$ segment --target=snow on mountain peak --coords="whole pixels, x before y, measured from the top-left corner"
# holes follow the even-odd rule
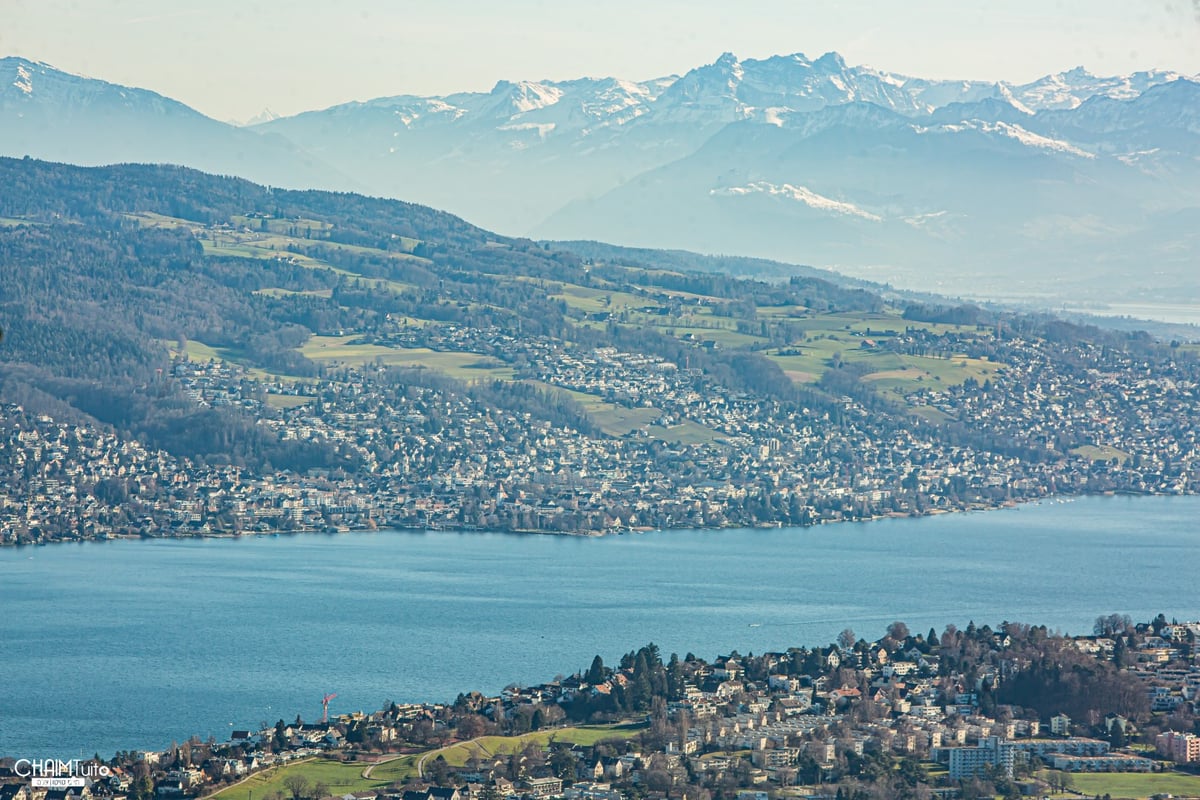
[[[232,122],[230,123],[240,127],[249,127],[260,124],[264,124],[281,118],[268,107],[264,107],[262,111],[244,122]]]
[[[1042,149],[1056,151],[1094,160],[1095,155],[1072,145],[1067,142],[1047,137],[1030,131],[1018,125],[1003,122],[982,123],[981,128],[986,133],[996,133],[1011,138],[1027,146]]]
[[[1032,132],[1019,125],[1002,121],[988,121],[976,119],[969,119],[961,122],[943,124],[928,128],[912,126],[917,133],[935,132],[958,133],[972,130],[1013,140],[1027,147],[1067,154],[1094,160],[1096,156],[1067,142]]]
[[[854,216],[876,222],[882,221],[882,218],[851,203],[837,200],[816,193],[806,187],[785,183],[777,185],[766,181],[755,181],[743,186],[710,189],[709,196],[727,196],[734,197],[761,194],[799,202],[814,209],[849,216]]]
[[[33,90],[30,71],[21,63],[17,68],[17,79],[11,84],[27,95],[31,95]]]
[[[711,63],[693,68],[684,75],[645,81],[587,77],[564,81],[498,81],[490,92],[453,94],[445,97],[375,99],[359,106],[390,108],[406,128],[463,121],[480,135],[484,127],[513,132],[512,124],[529,123],[559,139],[570,135],[589,136],[601,130],[614,131],[634,123],[642,130],[649,125],[715,126],[746,120],[797,130],[807,127],[808,112],[851,104],[869,104],[909,118],[935,117],[937,122],[958,122],[956,112],[974,120],[972,109],[952,110],[946,106],[995,102],[1006,104],[1000,111],[981,112],[981,118],[1014,122],[1048,109],[1072,109],[1096,94],[1120,98],[1135,96],[1166,79],[1164,72],[1139,73],[1121,78],[1097,78],[1081,66],[1022,86],[1003,82],[931,80],[903,76],[868,67],[848,65],[839,53],[830,51],[813,60],[800,53],[741,60],[732,52],[723,52]]]
[[[831,51],[824,54],[813,63],[813,67],[818,68],[827,72],[842,72],[846,70],[847,65],[843,57],[835,51]]]
[[[551,84],[521,81],[514,84],[506,81],[500,81],[493,90],[492,95],[504,95],[508,98],[515,113],[523,113],[555,104],[563,97],[563,90]]]
[[[0,58],[0,65],[13,69],[12,75],[13,79],[10,85],[27,97],[33,96],[34,87],[34,75],[43,74],[48,70],[55,71],[53,67],[45,63],[17,57]]]

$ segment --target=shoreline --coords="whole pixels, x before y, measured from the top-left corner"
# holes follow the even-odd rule
[[[733,535],[680,530],[606,545],[498,536],[355,536],[344,541],[328,537],[293,542],[160,543],[132,551],[117,546],[0,553],[0,571],[12,578],[13,642],[25,640],[34,661],[77,657],[82,651],[102,656],[95,676],[104,701],[123,695],[125,680],[151,680],[151,696],[157,691],[172,702],[145,714],[131,702],[128,721],[81,735],[89,750],[117,741],[112,747],[160,745],[174,738],[179,728],[154,736],[167,722],[185,719],[202,737],[214,731],[219,738],[231,720],[292,719],[298,710],[321,712],[315,701],[328,691],[341,691],[346,710],[369,705],[389,696],[403,702],[446,700],[467,687],[498,693],[510,680],[529,681],[525,666],[538,663],[537,676],[586,665],[573,655],[549,658],[549,651],[617,656],[647,637],[667,649],[705,653],[784,650],[789,644],[829,642],[844,627],[879,633],[893,618],[907,621],[914,629],[997,620],[1038,620],[1074,634],[1090,632],[1097,609],[1126,611],[1146,618],[1169,607],[1198,619],[1194,604],[1179,606],[1187,575],[1165,576],[1151,586],[1116,588],[1110,572],[1119,575],[1131,564],[1160,563],[1166,545],[1178,545],[1180,554],[1196,554],[1190,521],[1195,519],[1197,499],[1050,498],[1020,513],[946,517],[940,523],[902,520],[879,525],[813,531],[736,531]],[[250,642],[264,656],[247,663],[240,681],[265,681],[281,653],[296,652],[310,637],[299,630],[281,637],[276,625],[297,615],[324,630],[331,624],[341,632],[326,642],[350,658],[333,678],[325,658],[297,668],[299,691],[273,689],[226,701],[216,714],[176,710],[173,691],[153,690],[154,674],[121,670],[128,647],[86,646],[91,620],[123,620],[120,636],[177,616],[159,598],[177,598],[182,592],[205,621],[194,632],[164,637],[151,649],[209,640],[215,635]],[[430,657],[487,645],[501,667],[462,669],[463,680],[417,674]],[[184,645],[178,680],[191,681],[228,662],[228,652]],[[36,695],[73,700],[71,686],[18,667],[12,675]],[[28,730],[5,746],[32,749],[75,741],[67,730]],[[46,588],[77,585],[92,575],[105,585],[82,595],[86,600],[60,604],[46,601]],[[1063,577],[1054,596],[1024,590],[1058,574],[1064,558],[1088,555],[1094,560]],[[636,563],[663,588],[631,601],[629,566]],[[63,650],[49,621],[79,621],[69,628],[75,643]],[[472,627],[482,607],[499,609],[501,615]],[[729,587],[745,585],[753,596],[729,599]],[[271,615],[246,614],[246,599]],[[502,580],[483,580],[475,571],[504,575]]]
[[[937,508],[922,512],[890,512],[854,518],[820,519],[810,523],[769,522],[754,524],[731,524],[716,526],[683,525],[667,527],[621,527],[606,531],[581,530],[575,531],[505,528],[486,529],[473,525],[452,526],[448,525],[421,526],[394,524],[316,529],[282,529],[270,531],[238,532],[225,531],[174,533],[162,535],[149,535],[130,533],[116,533],[84,538],[65,538],[39,542],[0,543],[0,550],[96,542],[123,541],[265,538],[317,535],[336,536],[345,534],[387,531],[430,533],[495,533],[518,536],[547,536],[597,539],[631,534],[691,530],[713,532],[738,529],[805,529],[830,525],[870,523],[890,519],[917,519],[955,514],[978,513],[1007,509],[1014,509],[1049,501],[1067,502],[1078,499],[1098,497],[1179,497],[1200,496],[1200,492],[1151,492],[1106,491],[1091,493],[1052,493],[1020,500],[1010,499],[995,504],[973,503],[961,508]]]

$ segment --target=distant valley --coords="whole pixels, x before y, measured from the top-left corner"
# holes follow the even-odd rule
[[[1200,87],[1193,78],[1163,71],[1104,78],[1078,68],[1022,85],[972,81],[931,81],[848,64],[833,52],[815,60],[796,55],[740,60],[729,53],[682,76],[640,81],[601,77],[559,82],[500,81],[491,92],[430,97],[396,96],[351,103],[240,128],[215,121],[158,94],[64,74],[44,64],[13,58],[0,60],[0,153],[92,164],[132,161],[177,163],[284,187],[350,190],[430,204],[500,232],[549,240],[576,239],[762,257],[826,268],[892,285],[959,295],[1043,302],[1194,303],[1200,299],[1195,267],[1200,246]]]

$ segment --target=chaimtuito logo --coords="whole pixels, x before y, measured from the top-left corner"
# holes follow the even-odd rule
[[[91,762],[84,762],[77,759],[66,760],[54,759],[31,759],[23,758],[16,761],[13,768],[18,777],[29,778],[33,787],[59,789],[85,786],[89,779],[103,778],[112,775],[108,766]]]

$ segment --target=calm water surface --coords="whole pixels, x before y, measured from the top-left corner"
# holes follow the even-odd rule
[[[495,692],[510,683],[532,683],[587,667],[596,652],[613,664],[622,654],[653,640],[666,653],[691,651],[702,657],[828,643],[847,625],[866,638],[881,636],[888,622],[900,618],[914,630],[1009,620],[1042,623],[1073,633],[1087,632],[1099,613],[1199,618],[1200,498],[1093,498],[992,512],[781,530],[678,531],[595,539],[479,534],[390,532],[219,540],[135,541],[0,550],[0,756],[68,757],[131,748],[162,748],[193,733],[226,738],[231,730],[301,715],[317,720],[323,693],[338,692],[330,711],[374,710],[385,701],[450,701],[461,691]]]

